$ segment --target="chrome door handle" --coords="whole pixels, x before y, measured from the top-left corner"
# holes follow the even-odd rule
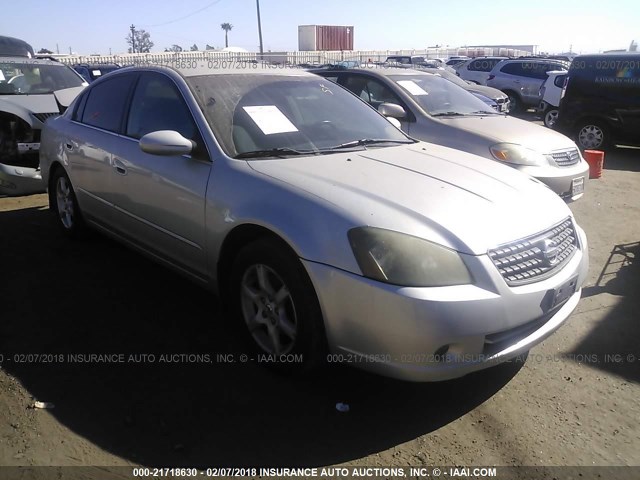
[[[124,165],[120,160],[116,159],[115,159],[113,163],[113,167],[115,168],[116,172],[122,175],[126,175],[127,171],[126,167]]]

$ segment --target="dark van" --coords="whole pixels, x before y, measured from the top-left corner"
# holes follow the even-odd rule
[[[0,36],[0,56],[24,57],[33,58],[35,57],[34,51],[30,44],[22,40],[16,38],[4,36]]]
[[[614,144],[631,145],[640,145],[640,53],[619,53],[615,54],[583,55],[575,57],[571,64],[567,83],[564,88],[563,96],[560,102],[558,119],[553,128],[576,139],[577,144],[584,149],[602,149]]]

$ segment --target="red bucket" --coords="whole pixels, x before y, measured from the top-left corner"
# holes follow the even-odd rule
[[[604,163],[604,152],[597,150],[585,150],[583,155],[585,159],[589,165],[589,179],[596,179],[601,177]]]

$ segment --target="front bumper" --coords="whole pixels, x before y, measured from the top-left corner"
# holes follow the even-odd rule
[[[582,159],[577,164],[566,167],[559,167],[551,166],[539,167],[517,166],[518,170],[531,176],[544,183],[557,194],[567,201],[574,201],[580,198],[584,193],[588,177],[589,167],[586,161]],[[582,191],[576,191],[574,184],[582,177]]]
[[[307,261],[303,262],[314,284],[324,316],[331,361],[349,363],[357,367],[395,378],[412,381],[435,381],[451,379],[506,361],[523,353],[542,341],[564,323],[577,305],[588,270],[588,247],[584,233],[578,226],[580,249],[563,268],[550,278],[523,286],[509,288],[487,255],[464,257],[476,282],[472,285],[428,288],[400,287],[381,283],[322,264]],[[576,291],[561,305],[548,310],[549,293],[576,279]],[[447,346],[446,356],[438,354]]]
[[[17,196],[26,195],[44,192],[46,189],[39,169],[33,168],[9,165],[0,163],[0,195]]]

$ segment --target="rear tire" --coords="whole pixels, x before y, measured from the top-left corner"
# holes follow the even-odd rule
[[[86,232],[86,226],[83,219],[72,184],[66,172],[62,167],[58,167],[54,172],[51,179],[49,195],[50,199],[50,209],[54,215],[54,219],[56,224],[63,234],[71,238],[77,238],[83,236]]]
[[[553,128],[557,120],[558,116],[558,109],[556,108],[550,108],[545,112],[544,119],[544,125],[549,128]]]
[[[576,129],[576,139],[578,146],[582,149],[604,149],[609,146],[610,140],[608,129],[601,120],[587,120],[579,123]]]
[[[510,104],[509,105],[509,113],[517,113],[521,111],[522,107],[522,102],[520,98],[515,92],[511,91],[505,91],[504,93],[508,96]]]
[[[295,374],[306,373],[325,363],[326,359],[326,339],[322,315],[315,290],[300,260],[280,241],[269,237],[252,243],[241,249],[234,263],[231,278],[232,307],[236,317],[242,323],[253,351],[257,354],[269,359],[267,365],[277,370]]]

